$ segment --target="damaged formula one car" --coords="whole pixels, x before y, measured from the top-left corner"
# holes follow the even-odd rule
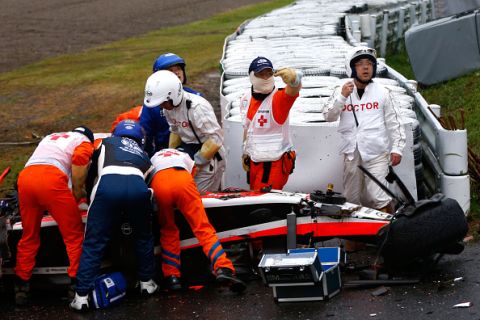
[[[228,250],[231,244],[265,242],[265,247],[278,241],[284,247],[287,230],[287,216],[294,216],[294,226],[297,235],[310,239],[309,242],[335,237],[356,238],[373,243],[379,230],[389,222],[391,215],[367,208],[344,202],[343,198],[334,193],[328,194],[321,193],[303,194],[277,191],[265,192],[251,192],[236,190],[224,192],[204,194],[202,198],[209,220],[215,228],[222,244]],[[55,277],[66,274],[68,260],[63,242],[56,223],[50,215],[44,215],[41,225],[41,243],[33,275],[45,275]],[[9,215],[6,220],[6,236],[10,252],[3,261],[3,273],[7,276],[12,274],[15,264],[16,246],[22,235],[22,224],[18,215]],[[199,245],[182,215],[177,214],[178,222],[181,235],[182,260],[183,268],[188,271],[190,262],[198,270],[198,259],[189,259],[190,252],[195,252]],[[128,244],[128,238],[134,232],[127,223],[123,223],[117,240]],[[117,261],[114,256],[126,254],[127,249],[117,245],[113,246],[115,250],[109,250],[113,260]],[[155,247],[156,254],[160,254],[160,247]],[[158,234],[158,228],[154,227],[154,231]],[[86,212],[84,212],[84,221],[86,221]]]
[[[341,238],[370,243],[379,245],[379,251],[385,258],[386,262],[394,264],[399,260],[405,261],[440,253],[460,253],[463,248],[458,244],[467,232],[467,226],[463,212],[456,201],[438,196],[432,200],[421,203],[403,203],[395,216],[346,202],[344,198],[330,189],[326,193],[319,191],[308,194],[279,191],[257,192],[232,189],[217,193],[209,193],[202,195],[202,200],[209,218],[228,256],[232,259],[239,275],[248,273],[257,275],[257,265],[263,252],[275,250],[285,252],[287,248],[293,248],[299,244],[303,247],[312,247],[320,241],[335,238]],[[64,245],[55,221],[47,213],[42,220],[41,243],[32,279],[39,278],[47,278],[54,283],[65,283],[68,261]],[[203,254],[197,241],[181,214],[177,214],[177,223],[180,229],[182,254],[182,273],[185,281],[192,283],[204,278],[197,276],[209,274],[209,262]],[[11,276],[15,267],[16,246],[22,235],[22,226],[15,203],[15,197],[10,197],[9,210],[2,210],[4,229],[3,234],[9,249],[7,253],[4,249],[2,266],[4,278]],[[131,259],[126,258],[132,253],[130,237],[134,230],[124,221],[110,248],[105,266],[124,269]],[[156,255],[160,256],[160,247],[156,246],[155,251]],[[158,244],[158,227],[154,226]],[[83,212],[84,222],[87,213]],[[431,237],[431,232],[435,233],[435,237]]]

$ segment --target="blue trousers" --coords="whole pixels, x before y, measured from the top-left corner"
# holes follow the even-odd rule
[[[101,263],[107,244],[111,238],[113,232],[119,232],[122,212],[126,214],[134,230],[135,240],[135,247],[138,270],[138,277],[140,281],[147,281],[152,278],[155,272],[152,229],[150,191],[141,176],[131,175],[108,174],[101,176],[96,192],[89,208],[86,228],[79,268],[77,274],[77,283],[76,290],[79,295],[86,295],[93,289],[95,278],[99,275]]]

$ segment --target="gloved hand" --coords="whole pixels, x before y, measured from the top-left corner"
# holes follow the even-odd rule
[[[204,166],[210,163],[210,159],[206,159],[201,153],[201,151],[199,151],[195,153],[194,157],[194,161],[197,166],[200,166],[198,167]]]
[[[250,157],[248,155],[244,154],[242,156],[242,164],[244,171],[249,172],[250,170]]]
[[[278,76],[281,77],[284,82],[288,85],[292,87],[297,87],[301,84],[301,80],[303,76],[302,72],[299,71],[292,68],[282,68],[277,70],[274,74],[274,76]]]
[[[210,161],[220,149],[221,145],[216,144],[212,138],[209,138],[203,143],[201,148],[194,156],[194,160],[196,165],[199,166],[203,166],[209,163]]]
[[[180,145],[182,141],[180,136],[179,135],[174,133],[170,133],[169,138],[169,148],[175,149],[176,148]]]

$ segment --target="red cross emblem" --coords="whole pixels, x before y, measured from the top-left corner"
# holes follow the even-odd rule
[[[54,141],[59,139],[60,138],[67,138],[70,136],[66,133],[62,133],[60,134],[52,134],[50,138],[50,140],[54,140]]]
[[[163,153],[161,155],[164,157],[169,157],[174,155],[178,155],[179,153],[175,151],[170,150],[168,151],[161,152]]]
[[[268,119],[264,117],[263,113],[257,121],[262,128],[264,125],[265,124],[268,122]]]

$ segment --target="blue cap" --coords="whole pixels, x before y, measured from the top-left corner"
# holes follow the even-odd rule
[[[257,73],[265,69],[269,68],[273,70],[273,66],[271,61],[268,59],[264,57],[259,56],[252,61],[249,68],[249,74],[252,70],[255,73]]]

